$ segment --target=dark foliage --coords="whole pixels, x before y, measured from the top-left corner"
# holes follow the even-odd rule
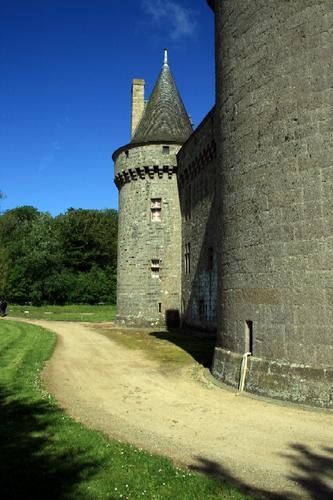
[[[100,302],[115,303],[117,234],[117,212],[113,210],[94,210],[72,209],[54,218],[47,213],[42,213],[30,206],[22,206],[6,212],[0,216],[0,293],[10,302],[21,304],[28,302],[37,305],[44,303],[56,304],[73,303],[86,303],[95,304]]]

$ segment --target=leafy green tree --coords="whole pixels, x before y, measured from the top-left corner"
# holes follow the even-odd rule
[[[17,290],[15,292],[15,298],[26,296],[26,287],[24,271],[22,268],[22,257],[24,260],[25,252],[24,248],[25,241],[29,234],[29,230],[31,221],[38,216],[39,212],[35,208],[28,206],[24,206],[5,212],[0,218],[0,242],[1,252],[6,261],[2,263],[2,279],[1,287],[4,293],[12,300],[12,292],[18,282]]]
[[[0,246],[0,297],[4,295],[9,273],[9,255],[7,250],[5,246],[1,245]]]
[[[85,272],[89,271],[94,264],[102,268],[110,265],[116,268],[117,238],[117,212],[111,209],[101,211],[95,210],[69,209],[65,214],[61,215],[56,218],[59,228],[60,238],[62,245],[64,256],[64,262],[67,267]]]
[[[7,271],[5,292],[9,299],[19,303],[29,301],[38,304],[43,300],[42,282],[54,269],[56,264],[60,265],[59,258],[55,255],[54,248],[59,247],[55,234],[53,219],[49,214],[43,214],[34,208],[29,207],[20,207],[6,212],[0,219],[0,242],[7,250]]]
[[[117,224],[117,212],[113,210],[94,210],[70,209],[65,213],[53,219],[48,213],[42,213],[33,207],[23,206],[8,211],[0,216],[0,292],[5,293],[9,301],[18,303],[31,302],[37,305],[44,302],[57,304],[79,302],[84,303],[115,302],[116,278]]]

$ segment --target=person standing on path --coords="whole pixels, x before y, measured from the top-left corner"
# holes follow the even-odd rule
[[[1,298],[0,299],[0,315],[1,317],[5,317],[6,315],[7,303],[5,299]]]

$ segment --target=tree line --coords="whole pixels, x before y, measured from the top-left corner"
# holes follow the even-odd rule
[[[84,303],[94,304],[99,303],[115,303],[116,297],[117,212],[111,209],[103,210],[69,209],[63,214],[53,217],[49,213],[41,212],[31,206],[22,206],[7,211],[0,215],[0,293],[7,301],[18,304],[31,303],[35,305],[47,304]]]

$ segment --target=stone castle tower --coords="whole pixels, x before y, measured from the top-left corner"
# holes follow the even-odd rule
[[[174,84],[166,60],[148,104],[144,105],[143,80],[133,81],[132,142],[114,153],[116,181],[120,191],[118,280],[118,318],[136,325],[164,323],[166,318],[181,310],[181,318],[189,327],[218,333],[212,369],[215,377],[235,387],[244,386],[245,390],[266,396],[323,407],[333,408],[333,129],[332,114],[333,92],[333,10],[330,1],[314,0],[208,0],[215,15],[216,66],[216,105],[193,133],[189,120]]]
[[[177,167],[176,154],[192,132],[192,127],[177,89],[168,64],[166,49],[163,66],[149,100],[145,104],[144,97],[144,80],[134,79],[132,86],[132,135],[131,142],[115,151],[113,158],[115,165],[115,181],[119,191],[119,213],[117,295],[117,317],[119,321],[129,325],[145,326],[161,324],[177,324],[179,318],[181,259],[180,210],[177,183]]]
[[[213,375],[235,386],[238,382],[242,355],[250,351],[246,389],[264,395],[322,406],[333,407],[333,84],[333,2],[314,0],[210,0],[210,5],[215,10],[216,29],[216,115],[218,159],[217,178],[219,205],[216,233],[219,245],[218,312],[218,338],[213,367]]]

